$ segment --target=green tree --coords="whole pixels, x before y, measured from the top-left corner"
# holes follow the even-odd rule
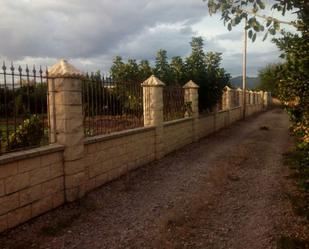
[[[116,81],[124,81],[126,77],[126,67],[124,62],[122,61],[122,57],[118,56],[116,56],[111,67],[110,72],[111,77]]]
[[[160,49],[157,53],[156,58],[154,72],[155,76],[156,76],[161,80],[167,85],[171,83],[171,72],[170,67],[168,62],[167,51],[162,49]]]
[[[140,81],[139,70],[138,65],[135,59],[128,59],[128,62],[125,64],[124,69],[125,78],[125,82],[134,83],[138,84]]]
[[[206,102],[203,106],[210,107],[211,107],[217,103],[221,98],[223,88],[227,85],[230,85],[230,76],[225,70],[225,69],[220,67],[222,59],[222,55],[221,53],[213,52],[208,52],[205,56],[205,61],[207,76],[207,82],[208,82],[205,95],[206,95],[205,100],[201,100]]]
[[[272,96],[278,97],[278,91],[280,80],[280,73],[282,69],[282,64],[270,64],[260,70],[258,76],[260,80],[260,84],[257,87],[258,90],[269,91],[272,93]]]
[[[190,56],[186,58],[186,64],[187,78],[192,80],[197,83],[201,84],[207,80],[206,70],[205,59],[204,60],[205,56],[203,45],[204,46],[202,37],[193,37],[191,43],[190,41],[191,48],[191,52]]]
[[[181,57],[180,56],[176,56],[171,59],[170,66],[172,76],[172,80],[173,84],[177,84],[182,85],[186,83],[186,68],[184,63]]]
[[[153,71],[150,65],[148,60],[141,60],[138,66],[139,74],[141,81],[142,82],[148,78],[153,74]]]

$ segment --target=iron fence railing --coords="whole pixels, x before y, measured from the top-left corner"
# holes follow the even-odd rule
[[[139,83],[123,82],[116,82],[112,79],[108,77],[103,77],[92,74],[93,75],[87,75],[85,80],[83,80],[82,93],[82,97],[84,120],[84,131],[86,136],[92,136],[141,127],[143,126],[143,97],[142,88]]]
[[[12,64],[8,67],[4,62],[0,70],[0,154],[23,149],[42,145],[48,143],[48,137],[49,129],[47,113],[47,94],[48,74],[47,69],[43,71],[41,67],[38,70],[34,67],[30,69],[27,65],[23,71],[22,67],[16,67]]]
[[[170,121],[172,120],[184,118],[187,109],[186,104],[184,100],[184,90],[182,86],[165,86],[163,89],[163,113],[164,121]]]

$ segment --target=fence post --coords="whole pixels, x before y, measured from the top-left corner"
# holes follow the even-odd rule
[[[144,122],[144,126],[156,126],[155,145],[155,159],[159,159],[163,157],[163,88],[165,85],[164,83],[153,75],[142,83],[143,91],[143,104]]]
[[[268,96],[269,96],[267,91],[266,90],[263,94],[263,105],[264,109],[267,109],[268,107],[269,99],[268,101]]]
[[[199,110],[198,105],[199,107],[198,100],[198,90],[199,86],[196,84],[191,80],[188,82],[183,86],[184,90],[184,98],[185,104],[186,106],[190,104],[192,113],[193,121],[193,140],[196,141],[198,140],[198,122]]]
[[[49,90],[54,91],[49,93],[49,110],[53,109],[54,110],[50,118],[50,123],[55,125],[53,126],[56,142],[64,146],[64,184],[66,201],[73,201],[81,197],[85,194],[85,189],[86,171],[83,163],[84,151],[84,137],[83,124],[82,101],[82,80],[83,74],[77,69],[65,60],[61,60],[49,70],[49,76],[51,77]]]
[[[244,106],[242,105],[244,105],[243,100],[243,96],[244,98],[243,94],[243,90],[241,88],[237,88],[236,92],[237,90],[238,100],[238,105],[240,108],[240,114],[239,119],[241,119],[243,111]]]

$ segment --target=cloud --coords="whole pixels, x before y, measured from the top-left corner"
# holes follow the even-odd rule
[[[123,0],[119,1],[105,0],[0,0],[0,59],[13,60],[21,64],[36,64],[51,65],[61,58],[67,58],[78,67],[84,70],[93,70],[100,69],[107,72],[115,56],[120,55],[124,58],[146,59],[153,61],[157,50],[162,48],[167,50],[169,57],[179,55],[185,57],[191,52],[189,43],[192,36],[200,35],[204,37],[206,51],[217,51],[223,53],[223,65],[234,75],[241,74],[241,59],[239,54],[242,50],[242,29],[236,28],[231,32],[227,31],[218,15],[208,17],[206,4],[201,0],[196,1],[180,0]],[[251,51],[259,51],[255,55],[255,64],[249,59],[249,72],[256,74],[258,67],[267,61],[271,62],[275,60],[277,50],[269,41],[265,43],[256,42],[256,48],[250,48],[249,57],[251,56]],[[271,57],[270,51],[275,51]]]
[[[122,48],[130,38],[131,40],[143,33],[149,33],[151,39],[153,39],[152,33],[148,31],[162,24],[171,24],[182,22],[185,29],[191,23],[197,22],[204,16],[203,3],[190,3],[184,0],[179,1],[175,0],[165,1],[133,1],[127,0],[117,1],[95,0],[90,1],[76,0],[43,0],[22,1],[12,0],[2,0],[0,4],[0,34],[1,38],[0,43],[0,54],[6,57],[16,59],[21,59],[28,56],[35,57],[51,57],[90,58],[99,56],[114,51],[116,47]]]

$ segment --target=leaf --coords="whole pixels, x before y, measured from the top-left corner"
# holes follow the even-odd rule
[[[228,27],[227,27],[230,32],[232,30],[232,26],[231,21],[228,25]]]
[[[264,41],[266,40],[268,36],[268,32],[266,32],[263,38],[263,42]]]
[[[255,32],[252,38],[252,42],[254,42],[256,40],[257,34]]]
[[[253,31],[251,29],[248,33],[248,37],[251,39],[253,35]]]

